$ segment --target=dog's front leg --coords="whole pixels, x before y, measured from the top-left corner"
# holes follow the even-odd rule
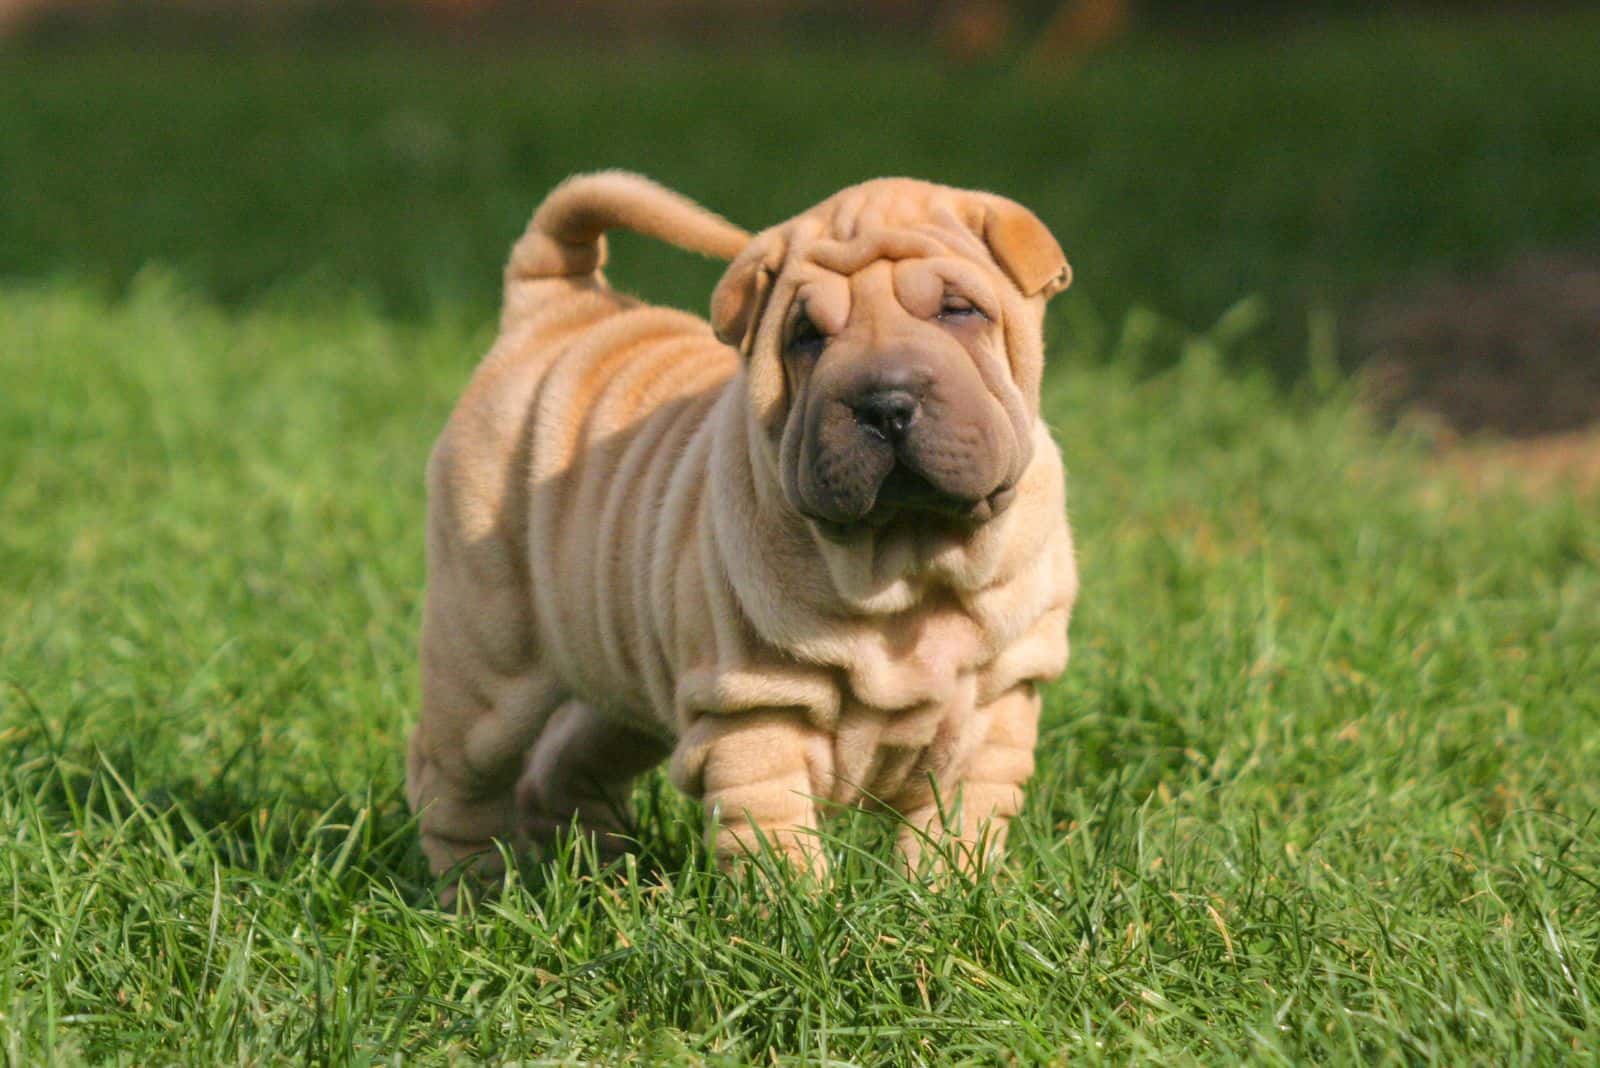
[[[826,769],[819,764],[829,758],[826,740],[797,712],[758,712],[718,717],[705,751],[702,775],[702,798],[707,818],[708,838],[722,867],[732,868],[761,852],[763,841],[798,870],[820,878],[826,871],[826,860],[815,833],[819,824],[818,802],[825,787]]]
[[[897,839],[897,849],[912,873],[921,869],[926,853],[945,847],[955,867],[970,871],[983,859],[995,858],[1003,849],[1011,819],[1018,813],[1024,798],[1023,786],[1032,775],[1041,701],[1032,683],[1023,683],[1006,692],[982,710],[988,721],[985,735],[961,767],[926,780],[897,806],[906,821]]]

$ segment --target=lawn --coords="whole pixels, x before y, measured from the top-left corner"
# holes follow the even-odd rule
[[[349,57],[29,55],[0,58],[0,876],[0,1046],[7,1063],[919,1063],[1550,1062],[1600,1053],[1600,505],[1571,495],[1474,494],[1434,473],[1419,443],[1374,429],[1337,371],[1339,312],[1368,289],[1444,263],[1494,259],[1525,245],[1592,240],[1600,145],[1592,16],[1539,27],[1350,26],[1252,51],[1237,43],[1141,42],[1056,84],[889,59],[866,74],[881,113],[858,125],[829,119],[830,107],[869,96],[822,60],[795,90],[796,60],[698,72],[686,58],[631,69],[632,86],[571,61],[372,52]],[[1057,225],[1082,284],[1054,317],[1045,411],[1067,458],[1084,582],[1068,675],[1048,692],[1039,771],[1003,874],[933,890],[885,865],[883,821],[863,816],[836,828],[830,892],[759,894],[711,870],[693,809],[657,779],[642,788],[638,864],[597,874],[575,853],[524,868],[496,902],[437,911],[402,800],[402,745],[415,705],[424,455],[491,330],[496,265],[542,188],[570,169],[614,163],[647,169],[749,224],[773,219],[870,170],[909,171],[1013,192]],[[655,297],[701,307],[715,267],[623,241],[615,275]]]

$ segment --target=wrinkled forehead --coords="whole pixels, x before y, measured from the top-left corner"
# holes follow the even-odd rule
[[[946,292],[956,290],[994,315],[997,296],[992,279],[996,269],[980,236],[984,206],[969,193],[890,180],[847,190],[789,223],[782,275],[794,303],[800,303],[820,329],[835,334],[844,328],[855,305],[876,303],[859,299],[874,290],[911,314],[924,318],[934,313]]]

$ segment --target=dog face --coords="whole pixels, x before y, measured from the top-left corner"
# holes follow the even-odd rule
[[[1040,326],[1045,300],[1066,286],[1071,274],[1058,244],[1037,217],[1008,199],[901,179],[884,179],[852,187],[793,220],[760,234],[730,267],[713,296],[713,324],[720,338],[744,352],[752,416],[761,427],[788,505],[833,538],[907,518],[978,526],[1003,511],[1030,459],[1042,364]]]

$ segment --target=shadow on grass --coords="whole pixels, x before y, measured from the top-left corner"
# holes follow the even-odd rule
[[[213,865],[273,882],[290,883],[312,868],[338,880],[363,880],[390,885],[410,899],[421,897],[427,886],[427,874],[415,842],[414,822],[397,787],[355,794],[333,790],[323,795],[280,786],[264,789],[258,776],[244,774],[243,748],[224,764],[223,772],[204,781],[168,775],[152,778],[141,764],[134,739],[110,746],[75,741],[73,719],[53,730],[22,695],[32,723],[11,729],[12,763],[0,791],[27,818],[86,843],[91,848],[154,849],[185,872]]]
[[[326,791],[266,782],[247,742],[225,759],[220,772],[203,781],[170,772],[152,776],[134,738],[109,746],[79,737],[82,717],[69,715],[51,725],[21,688],[13,687],[23,724],[6,731],[12,744],[9,774],[0,783],[0,797],[24,819],[85,844],[90,853],[110,849],[152,852],[188,877],[217,868],[232,876],[286,887],[301,883],[344,899],[381,886],[417,908],[436,904],[449,880],[432,877],[418,845],[416,822],[399,784],[369,785],[357,793],[329,784]],[[707,863],[697,811],[658,774],[650,774],[638,787],[627,836],[634,842],[631,865],[599,861],[575,835],[565,835],[550,847],[515,858],[515,881],[535,896],[570,872],[608,883],[634,877],[654,884],[669,874]]]

